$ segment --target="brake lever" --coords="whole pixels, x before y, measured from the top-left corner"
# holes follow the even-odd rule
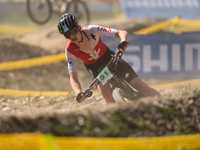
[[[118,51],[113,57],[114,61],[112,62],[117,63],[122,56],[124,54],[120,51]]]
[[[116,53],[116,57],[119,57],[117,59],[121,58],[123,54],[121,51],[119,51]]]
[[[90,89],[86,89],[88,90],[85,90],[84,95],[88,97],[91,97],[93,94],[92,90],[91,92]]]

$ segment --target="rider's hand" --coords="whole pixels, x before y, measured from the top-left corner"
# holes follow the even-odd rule
[[[79,103],[83,102],[87,97],[83,95],[79,101]]]
[[[77,96],[76,98],[77,102],[81,103],[82,102],[88,97],[86,96],[85,96],[83,92],[80,92]]]
[[[117,48],[123,53],[124,53],[129,44],[128,42],[124,41],[120,43]]]

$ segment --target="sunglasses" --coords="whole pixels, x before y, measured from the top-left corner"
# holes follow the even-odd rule
[[[65,33],[64,34],[65,37],[69,39],[71,36],[72,35],[76,35],[78,32],[78,28],[74,28],[69,31]]]

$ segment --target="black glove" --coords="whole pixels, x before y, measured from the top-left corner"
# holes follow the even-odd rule
[[[78,94],[76,98],[77,102],[81,103],[80,102],[81,97],[82,99],[82,94],[83,94],[88,97],[91,97],[93,94],[93,92],[89,90],[86,90],[85,93],[81,92]]]
[[[128,42],[124,41],[120,43],[117,48],[119,49],[123,49],[124,51],[124,46],[125,48],[126,44],[130,44]]]
[[[76,99],[78,103],[82,97],[82,93],[83,94],[85,93],[81,92],[77,95]]]

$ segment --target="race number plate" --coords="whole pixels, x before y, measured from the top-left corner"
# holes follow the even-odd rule
[[[113,76],[109,69],[106,67],[99,73],[98,77],[97,75],[99,81],[104,85],[109,81],[107,80],[110,80]]]

